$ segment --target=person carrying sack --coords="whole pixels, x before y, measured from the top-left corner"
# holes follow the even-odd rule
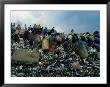
[[[54,52],[56,47],[56,43],[55,36],[53,35],[51,35],[49,39],[49,52]]]
[[[15,34],[20,34],[21,28],[22,27],[18,24],[16,28],[16,30]]]

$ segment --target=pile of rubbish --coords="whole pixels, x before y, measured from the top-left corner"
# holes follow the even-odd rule
[[[11,76],[14,77],[99,77],[100,75],[100,35],[99,31],[95,31],[92,33],[87,32],[78,34],[74,32],[73,28],[70,33],[66,34],[64,32],[60,33],[55,30],[55,27],[51,28],[53,29],[49,29],[46,27],[44,28],[39,25],[34,24],[33,28],[31,25],[27,28],[26,23],[24,29],[22,29],[20,25],[15,25],[15,23],[11,23]]]

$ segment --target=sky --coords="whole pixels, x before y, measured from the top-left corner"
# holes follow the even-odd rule
[[[50,29],[54,26],[55,28],[58,32],[63,32],[68,33],[72,30],[70,29],[75,29],[73,30],[77,33],[80,33],[91,32],[91,33],[97,30],[98,32],[100,29],[100,11],[96,10],[98,11],[87,11],[83,10],[79,11],[78,10],[74,11],[76,10],[69,11],[65,10],[66,11],[11,11],[11,20],[12,24],[14,21],[16,24],[20,24],[23,28],[26,23],[28,27],[30,25],[34,26],[32,25],[37,24],[39,24],[44,27],[46,27]]]

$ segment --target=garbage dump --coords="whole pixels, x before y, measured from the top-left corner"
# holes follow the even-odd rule
[[[70,30],[72,31],[66,35],[64,34],[66,33],[57,32],[54,27],[51,29],[46,28],[48,27],[43,27],[39,24],[40,25],[34,24],[33,28],[31,25],[27,28],[25,23],[25,29],[22,29],[21,25],[13,23],[11,23],[11,76],[14,77],[99,77],[100,75],[100,35],[99,31],[95,31],[92,33],[86,32],[82,34],[78,33],[77,34],[74,30]]]

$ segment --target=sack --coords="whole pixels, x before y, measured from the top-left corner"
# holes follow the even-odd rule
[[[44,50],[49,49],[49,40],[46,38],[44,38],[42,42],[42,49]]]
[[[42,43],[40,35],[37,35],[37,34],[33,36],[32,39],[29,40],[32,40],[33,46],[37,48],[40,48],[38,47],[42,45]],[[30,37],[31,37],[31,36],[30,35]]]
[[[84,58],[88,57],[88,53],[86,48],[84,46],[79,52],[80,56],[83,58]]]
[[[15,61],[19,61],[29,63],[37,63],[39,60],[39,52],[36,51],[36,49],[33,49],[32,52],[27,49],[18,49],[20,50],[16,50],[11,57],[11,60]]]
[[[56,35],[56,40],[60,42],[62,41],[62,38],[58,35],[57,37]]]
[[[54,52],[55,50],[55,45],[50,45],[49,48],[49,52]]]
[[[21,33],[23,35],[25,31],[25,29],[21,29],[20,31],[20,35]]]
[[[90,41],[94,41],[95,39],[93,35],[89,35],[88,38]]]
[[[82,58],[84,58],[88,57],[88,52],[86,46],[79,41],[75,43],[74,46],[73,50]]]
[[[23,44],[24,44],[24,42],[23,38],[20,38],[20,42],[18,43]]]
[[[40,35],[35,35],[34,38],[35,43],[40,43],[41,42],[41,38]]]
[[[74,69],[80,69],[81,68],[79,62],[76,62],[72,63],[73,70]]]
[[[15,33],[16,34],[20,33],[20,30],[16,30]]]

